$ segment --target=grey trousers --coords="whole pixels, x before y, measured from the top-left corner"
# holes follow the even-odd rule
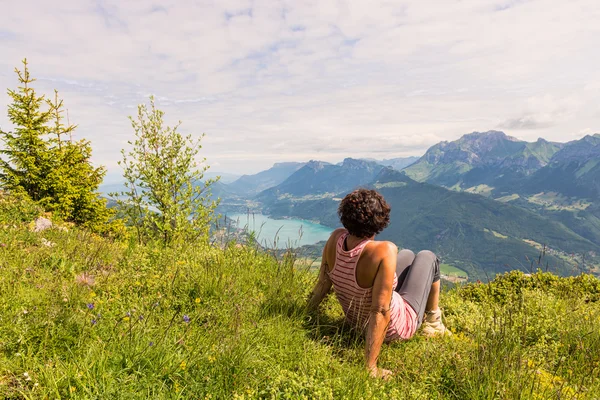
[[[439,260],[433,252],[426,250],[420,252],[416,255],[410,250],[404,249],[398,252],[396,270],[398,280],[396,290],[409,305],[414,309],[418,316],[419,325],[423,318],[432,283],[436,282],[440,280],[440,271]]]

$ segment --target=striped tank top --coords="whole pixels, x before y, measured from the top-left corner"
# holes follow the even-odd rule
[[[347,232],[339,236],[336,247],[336,258],[334,267],[328,274],[333,284],[333,288],[337,298],[341,305],[347,320],[361,331],[367,327],[372,303],[372,288],[361,288],[356,281],[356,265],[364,248],[371,240],[365,240],[349,251],[344,250],[343,245],[348,234]],[[393,290],[390,308],[390,322],[387,329],[385,341],[387,342],[398,339],[408,339],[413,336],[417,328],[417,315],[410,305],[406,303],[395,289],[398,281],[396,274],[394,273]]]

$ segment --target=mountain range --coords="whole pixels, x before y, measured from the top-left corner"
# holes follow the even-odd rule
[[[296,171],[281,183],[271,188],[264,191],[257,196],[257,200],[262,201],[267,201],[278,198],[282,194],[295,197],[310,196],[329,194],[333,195],[353,189],[355,187],[370,183],[384,167],[380,164],[374,161],[346,158],[339,164],[331,164],[320,161],[311,161]]]
[[[340,197],[359,186],[377,188],[392,206],[391,224],[379,237],[416,250],[430,248],[442,256],[444,261],[467,271],[470,277],[484,278],[509,269],[528,270],[546,245],[545,258],[548,266],[563,274],[571,274],[577,269],[592,266],[600,252],[600,206],[598,185],[600,181],[600,134],[567,143],[550,142],[540,138],[534,142],[521,141],[498,131],[470,133],[453,142],[442,142],[430,148],[422,157],[381,160],[347,158],[337,164],[314,160],[306,163],[279,165],[258,174],[240,178],[234,198],[224,199],[224,210],[247,208],[278,218],[293,217],[314,220],[333,228],[339,226],[337,207]],[[253,189],[244,189],[240,182],[246,182]]]
[[[270,169],[251,175],[243,175],[228,185],[229,190],[235,194],[247,197],[254,195],[264,190],[278,185],[288,178],[288,177],[306,164],[301,162],[287,162],[283,163],[276,163]]]
[[[541,138],[534,142],[521,141],[498,131],[476,132],[468,134],[453,142],[442,142],[432,147],[418,161],[402,170],[406,175],[415,180],[438,185],[457,190],[474,192],[496,198],[519,195],[531,195],[543,192],[551,192],[564,196],[592,200],[600,198],[600,134],[586,136],[582,139],[564,143],[549,142]]]

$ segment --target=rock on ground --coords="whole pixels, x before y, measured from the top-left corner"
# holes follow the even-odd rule
[[[42,217],[38,217],[34,222],[34,226],[33,231],[36,232],[41,232],[43,231],[51,228],[53,224],[52,223],[49,219]]]

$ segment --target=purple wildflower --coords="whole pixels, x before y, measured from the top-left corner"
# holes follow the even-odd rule
[[[189,323],[190,321],[190,320],[189,316],[185,315],[183,316],[183,320],[185,323]]]
[[[92,326],[93,325],[97,324],[97,320],[96,319],[92,319],[91,322]]]
[[[94,303],[88,303],[87,306],[88,309],[90,310],[94,309]]]
[[[152,342],[151,340],[149,343],[149,346],[153,346],[154,344],[153,340]]]

